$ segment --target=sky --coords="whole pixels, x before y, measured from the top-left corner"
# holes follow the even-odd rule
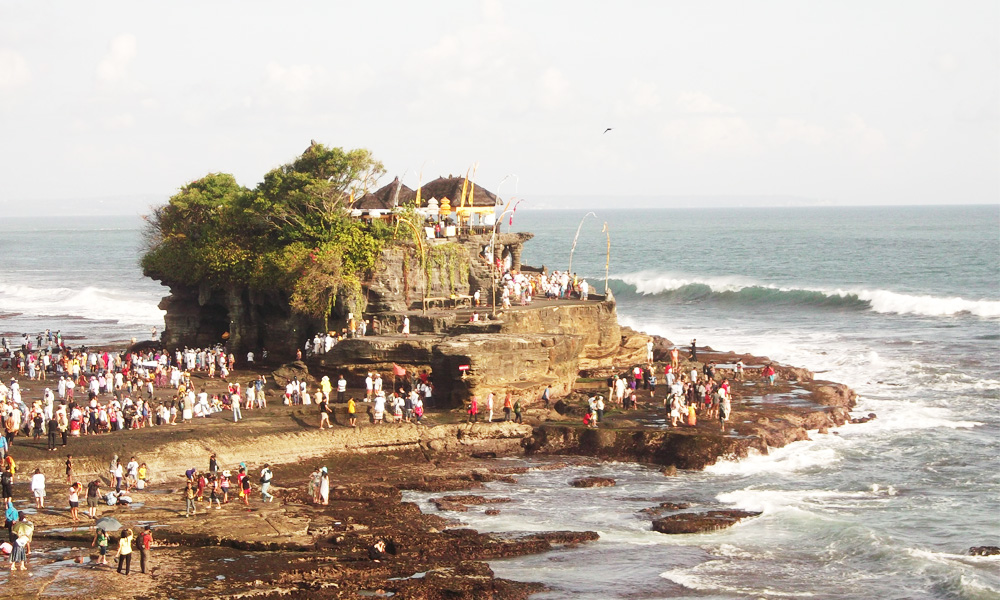
[[[475,163],[477,183],[495,192],[502,179],[501,196],[524,198],[524,208],[597,205],[654,206],[733,199],[754,203],[855,205],[1000,203],[1000,3],[993,1],[614,1],[255,2],[45,2],[0,0],[0,214],[27,215],[144,211],[208,172],[228,172],[251,188],[272,168],[291,161],[315,140],[329,146],[370,149],[387,167],[386,183],[398,175],[411,187],[440,175],[463,174]]]

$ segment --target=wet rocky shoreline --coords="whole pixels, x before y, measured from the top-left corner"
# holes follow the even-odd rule
[[[778,365],[779,383],[771,388],[758,378],[734,383],[732,418],[724,429],[716,421],[680,428],[666,427],[661,395],[640,390],[638,410],[612,410],[600,428],[585,428],[580,420],[589,390],[585,382],[554,407],[530,406],[525,413],[525,423],[464,423],[462,411],[431,411],[423,424],[374,425],[319,431],[314,407],[274,406],[263,411],[244,411],[245,420],[235,425],[221,413],[189,423],[73,439],[56,457],[28,439],[14,442],[20,465],[41,468],[50,476],[50,508],[33,515],[37,553],[28,559],[32,574],[13,573],[3,585],[17,597],[68,597],[85,590],[127,598],[229,597],[234,598],[527,598],[545,586],[493,577],[488,561],[596,541],[596,532],[480,534],[452,519],[472,509],[504,518],[502,501],[487,503],[475,493],[487,482],[515,483],[528,468],[559,468],[569,462],[616,460],[656,465],[668,476],[808,438],[810,431],[825,431],[849,421],[855,394],[842,385],[814,380],[808,371]],[[93,564],[92,527],[69,522],[60,477],[65,451],[73,452],[81,482],[97,476],[104,478],[109,454],[136,455],[151,466],[150,489],[134,493],[132,506],[102,507],[100,512],[135,527],[150,523],[157,541],[152,574],[123,576]],[[183,518],[183,472],[189,467],[206,468],[209,453],[216,452],[224,469],[245,461],[253,477],[266,460],[275,471],[275,502],[264,504],[255,494],[248,509],[233,501],[217,511],[200,502],[197,516]],[[305,488],[310,472],[320,464],[329,467],[332,485],[329,506],[314,506]],[[405,490],[435,492],[438,512],[426,514],[402,497]],[[669,519],[689,513],[679,498],[677,502],[651,502],[649,518]],[[725,365],[741,357],[747,365],[767,359],[699,349],[699,358]],[[386,555],[376,562],[368,552],[380,540],[386,544]],[[20,509],[29,495],[22,480],[14,492]],[[517,466],[493,458],[530,457],[532,462]],[[682,516],[678,531],[688,532],[695,517]],[[718,526],[720,515],[706,515],[706,528]],[[26,398],[41,389],[31,383]],[[236,373],[238,381],[253,374]]]

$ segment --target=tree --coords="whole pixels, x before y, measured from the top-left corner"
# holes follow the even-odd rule
[[[362,302],[361,281],[369,276],[385,243],[392,237],[386,229],[367,225],[349,217],[350,196],[363,194],[385,171],[368,150],[345,150],[314,143],[291,163],[272,169],[252,191],[239,185],[231,174],[213,173],[186,185],[147,218],[147,250],[141,261],[145,275],[159,280],[189,284],[234,284],[287,293],[292,310],[324,321],[324,327],[339,297],[357,310],[356,304]]]

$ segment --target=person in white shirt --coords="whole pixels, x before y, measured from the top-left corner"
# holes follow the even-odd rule
[[[337,402],[341,403],[345,402],[345,396],[347,385],[346,380],[342,374],[337,382]]]
[[[45,476],[41,473],[40,469],[36,468],[31,480],[31,486],[30,488],[33,493],[36,503],[36,509],[44,509],[45,487]]]

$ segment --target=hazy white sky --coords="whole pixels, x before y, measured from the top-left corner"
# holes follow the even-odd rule
[[[544,204],[555,194],[615,196],[790,196],[841,204],[1000,203],[1000,3],[993,0],[948,2],[653,1],[637,2],[440,1],[436,2],[45,2],[0,0],[0,208],[10,214],[67,210],[63,200],[143,195],[166,198],[180,186],[210,171],[232,172],[245,185],[254,186],[268,169],[293,159],[314,139],[328,145],[370,148],[393,174],[414,187],[422,164],[425,178],[460,172],[478,160],[478,182],[493,189],[507,172],[519,175],[518,196]],[[503,196],[514,194],[513,179],[503,185]]]

